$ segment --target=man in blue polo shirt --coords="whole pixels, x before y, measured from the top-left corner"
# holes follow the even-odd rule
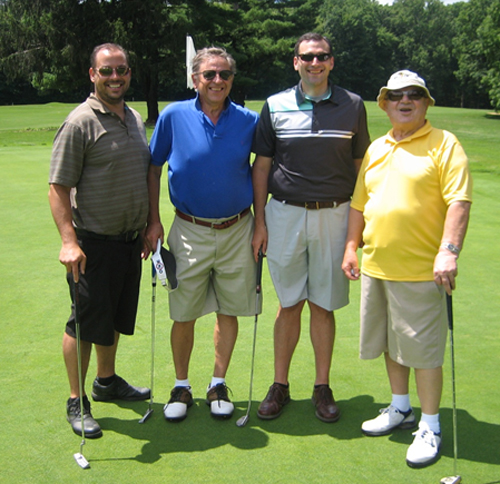
[[[238,317],[255,315],[255,290],[256,268],[251,246],[254,224],[250,209],[253,199],[250,159],[251,147],[259,115],[235,104],[228,98],[236,70],[235,60],[223,49],[213,47],[199,50],[193,61],[193,82],[198,94],[195,99],[171,104],[161,114],[152,137],[150,147],[152,158],[148,176],[150,204],[147,232],[148,241],[153,248],[158,238],[164,239],[164,230],[160,220],[159,207],[160,179],[163,165],[168,161],[169,193],[176,215],[168,236],[168,244],[176,259],[179,287],[169,294],[170,317],[174,320],[171,333],[171,342],[176,378],[170,399],[164,409],[165,418],[169,421],[183,420],[187,415],[187,409],[194,402],[188,376],[189,363],[194,341],[194,328],[196,319],[215,310],[217,316],[214,334],[215,364],[212,380],[208,386],[206,403],[210,406],[212,416],[219,418],[230,418],[235,407],[229,400],[225,378],[238,332]]]
[[[309,33],[302,36],[295,45],[294,67],[301,79],[297,86],[270,97],[264,105],[257,130],[254,151],[258,156],[253,167],[255,226],[253,245],[255,257],[261,247],[267,254],[268,265],[280,303],[274,330],[274,382],[257,412],[261,419],[275,419],[290,400],[288,377],[291,360],[300,335],[301,313],[307,300],[310,311],[310,333],[315,355],[316,375],[312,400],[316,417],[325,422],[336,422],[340,416],[329,382],[335,332],[334,311],[348,304],[348,287],[341,269],[346,234],[350,200],[363,156],[370,142],[366,124],[366,114],[363,102],[359,96],[329,83],[328,76],[334,65],[330,41],[319,34]],[[268,192],[273,196],[266,206]]]

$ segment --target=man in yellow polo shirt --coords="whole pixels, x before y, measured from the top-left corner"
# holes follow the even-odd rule
[[[447,327],[445,291],[451,295],[457,274],[457,261],[467,229],[471,202],[472,185],[467,158],[461,145],[452,133],[432,127],[426,117],[427,109],[435,103],[423,79],[413,72],[404,70],[395,73],[381,90],[377,99],[379,105],[387,114],[393,126],[389,133],[372,143],[364,157],[351,204],[345,253],[342,267],[349,280],[362,279],[360,358],[372,359],[384,354],[392,395],[391,405],[380,412],[380,416],[362,423],[362,433],[371,436],[387,435],[397,428],[407,429],[416,427],[417,422],[410,404],[409,391],[410,368],[414,368],[417,388],[422,414],[414,439],[407,452],[406,461],[410,467],[424,467],[438,459],[441,440],[439,409],[442,390],[442,368],[446,343]],[[362,267],[360,272],[356,251],[363,241]]]

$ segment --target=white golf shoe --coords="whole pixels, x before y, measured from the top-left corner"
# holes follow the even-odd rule
[[[211,415],[216,418],[223,419],[227,419],[231,417],[233,413],[234,409],[234,404],[229,400],[228,393],[228,388],[224,383],[220,383],[211,388],[209,386],[207,389],[207,397],[206,402],[210,407],[211,411]]]
[[[180,421],[186,418],[187,414],[187,408],[191,406],[193,402],[191,387],[183,387],[179,386],[174,388],[171,392],[171,397],[167,404],[164,407],[164,415],[166,420],[174,422]]]
[[[436,434],[430,429],[426,423],[420,422],[418,430],[412,434],[416,437],[408,449],[406,459],[408,466],[415,468],[419,468],[424,467],[433,463],[436,461],[439,455],[441,440],[441,434]]]
[[[406,429],[410,429],[416,427],[416,420],[412,408],[406,412],[402,412],[395,407],[391,405],[388,407],[380,410],[380,415],[373,419],[363,422],[361,429],[364,434],[370,436],[380,436],[390,434],[395,428]]]

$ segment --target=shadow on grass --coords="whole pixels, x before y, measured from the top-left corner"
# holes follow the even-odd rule
[[[371,439],[386,439],[405,445],[410,445],[413,439],[411,431],[397,430],[390,435],[376,438],[367,437],[362,434],[360,428],[362,422],[375,416],[388,403],[376,403],[370,395],[361,395],[348,400],[341,400],[337,402],[342,412],[340,421],[332,424],[324,423],[314,417],[314,407],[310,399],[304,400],[293,400],[285,407],[281,416],[274,420],[260,420],[256,414],[260,401],[253,401],[249,421],[245,427],[240,428],[235,425],[236,420],[246,413],[247,402],[235,402],[235,412],[230,420],[218,420],[210,417],[209,409],[203,399],[195,399],[195,403],[189,410],[187,419],[178,423],[166,422],[163,415],[163,404],[153,404],[154,413],[145,424],[137,423],[149,406],[143,401],[139,409],[138,403],[116,402],[120,407],[134,410],[137,414],[137,420],[122,420],[114,418],[100,418],[99,423],[104,431],[112,431],[134,439],[146,441],[140,454],[124,460],[134,460],[144,463],[152,463],[158,461],[163,454],[185,452],[198,452],[229,445],[242,449],[252,450],[266,447],[269,442],[269,434],[279,434],[292,436],[327,435],[336,440],[349,440],[362,438]],[[500,465],[498,458],[498,450],[500,446],[500,425],[478,421],[465,410],[457,409],[458,431],[458,453],[459,459],[489,464]],[[442,431],[444,436],[441,455],[453,458],[452,410],[448,408],[441,408]],[[415,408],[418,420],[421,409]]]

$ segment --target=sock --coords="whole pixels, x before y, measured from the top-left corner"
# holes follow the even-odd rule
[[[210,382],[209,389],[219,384],[224,383],[225,383],[225,378],[213,377],[212,376],[211,384]]]
[[[175,382],[175,387],[185,387],[190,388],[189,379],[181,380],[176,379]]]
[[[403,395],[392,394],[392,400],[391,405],[397,408],[400,412],[405,413],[409,411],[411,407],[410,402],[410,398],[409,394]]]
[[[104,378],[100,377],[97,377],[97,380],[100,385],[104,386],[108,386],[114,382],[116,378],[116,374],[109,377]]]
[[[422,412],[420,421],[422,424],[422,422],[426,423],[430,430],[437,434],[440,434],[441,430],[440,429],[439,414],[431,415],[423,413]]]

